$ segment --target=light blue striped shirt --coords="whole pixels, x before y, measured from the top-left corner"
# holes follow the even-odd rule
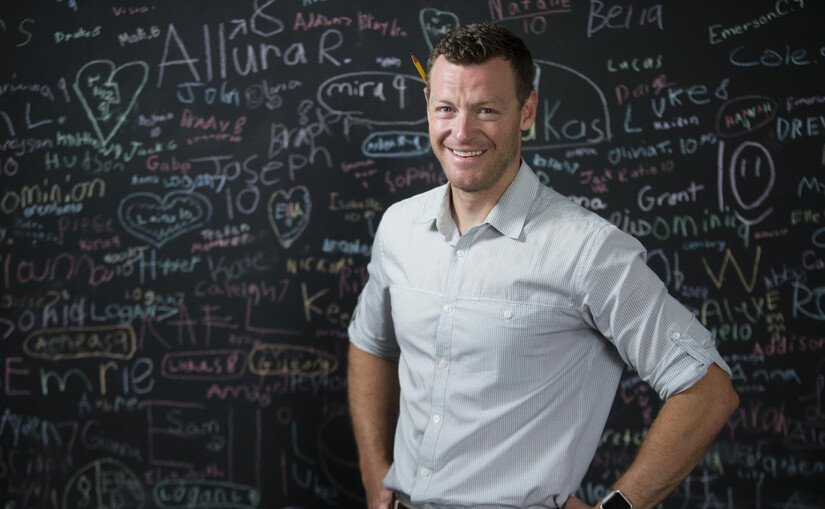
[[[513,508],[560,507],[579,485],[595,453],[624,365],[628,364],[664,398],[684,390],[701,378],[714,361],[729,372],[707,331],[690,312],[669,295],[660,279],[646,266],[644,246],[614,226],[542,184],[524,161],[516,178],[483,223],[460,235],[450,214],[447,184],[393,205],[385,213],[378,228],[369,265],[370,278],[359,299],[349,331],[353,346],[380,357],[399,361],[401,400],[394,449],[394,463],[384,482],[389,489],[406,493],[414,504],[432,503],[434,507]]]

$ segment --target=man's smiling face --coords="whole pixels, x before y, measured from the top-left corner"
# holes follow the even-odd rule
[[[430,137],[434,152],[454,188],[467,193],[502,193],[513,179],[520,165],[521,132],[530,128],[535,118],[536,94],[532,92],[523,105],[519,104],[516,94],[514,73],[507,59],[498,57],[478,65],[459,65],[449,62],[442,56],[435,62],[430,71],[427,107]]]

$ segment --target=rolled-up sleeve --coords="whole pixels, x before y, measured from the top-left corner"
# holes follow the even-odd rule
[[[611,225],[606,225],[593,236],[577,277],[579,282],[581,299],[580,308],[585,320],[615,345],[623,361],[630,366],[665,399],[690,387],[705,375],[710,365],[715,363],[730,374],[730,369],[718,352],[710,333],[691,312],[670,295],[660,279],[645,263],[646,251],[636,239]]]
[[[384,255],[382,239],[382,226],[379,225],[372,248],[371,259],[368,265],[369,278],[359,297],[348,331],[350,343],[359,349],[381,358],[397,362],[401,354],[396,339],[392,319],[390,294],[384,267]]]

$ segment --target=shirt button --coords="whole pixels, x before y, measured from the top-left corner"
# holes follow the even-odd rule
[[[432,421],[436,424],[440,423],[441,421],[441,416],[436,414],[432,417]]]
[[[674,340],[679,340],[681,336],[680,332],[676,331],[675,331],[671,334],[671,338]]]
[[[447,366],[447,361],[443,358],[439,360],[438,365],[441,368],[446,368]]]
[[[420,474],[425,477],[429,476],[430,472],[429,468],[423,467],[420,470]]]
[[[452,312],[453,308],[451,305],[447,304],[446,306],[445,304],[443,308],[444,312],[448,313]]]
[[[512,318],[513,314],[510,310],[507,310],[503,312],[503,314],[504,318],[508,320]]]
[[[456,251],[456,256],[459,258],[463,258],[465,255],[465,251],[462,249],[460,249]]]

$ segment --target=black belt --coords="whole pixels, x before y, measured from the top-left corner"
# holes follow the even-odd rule
[[[393,497],[393,502],[392,509],[421,509],[421,508],[410,503],[400,499],[399,495],[396,492]],[[408,497],[403,497],[406,498]]]
[[[399,494],[396,492],[393,496],[393,502],[391,506],[392,509],[423,509],[423,507],[414,505],[409,502],[404,500],[410,500],[408,496],[402,495],[399,498]],[[405,498],[402,501],[401,497]]]

